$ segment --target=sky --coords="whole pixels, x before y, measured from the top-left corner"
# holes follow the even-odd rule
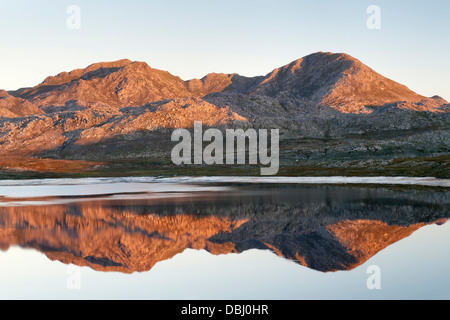
[[[450,101],[450,63],[448,58],[450,50],[450,0],[413,1],[397,0],[341,0],[310,1],[300,0],[183,0],[145,1],[25,0],[9,1],[1,0],[0,18],[0,88],[10,90],[37,85],[48,76],[85,67],[96,62],[117,60],[126,58],[135,61],[144,61],[154,68],[165,70],[186,80],[202,77],[211,72],[236,73],[246,76],[264,75],[275,69],[316,51],[348,53],[383,75],[407,86],[418,93],[427,96],[439,95]],[[374,4],[379,10],[379,16],[367,9]],[[368,27],[368,22],[377,22],[375,29]],[[75,7],[78,11],[70,11]]]

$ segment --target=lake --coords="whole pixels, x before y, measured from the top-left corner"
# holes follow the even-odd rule
[[[383,177],[361,178],[337,177],[308,178],[268,177],[181,177],[173,178],[138,177],[134,178],[103,178],[20,180],[0,180],[0,299],[204,299],[241,300],[269,299],[275,300],[324,299],[450,299],[450,212],[449,181],[429,178],[393,178]]]

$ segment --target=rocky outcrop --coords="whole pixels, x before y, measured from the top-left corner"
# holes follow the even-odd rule
[[[85,103],[74,101],[67,103],[65,108],[59,108],[55,111],[29,117],[23,117],[11,119],[4,119],[0,121],[0,154],[11,156],[23,155],[22,156],[36,155],[50,150],[58,153],[68,148],[74,148],[85,145],[94,145],[100,142],[120,136],[125,137],[130,141],[135,133],[145,131],[153,131],[165,128],[177,128],[192,127],[194,121],[200,121],[207,126],[218,126],[233,122],[247,121],[244,117],[240,116],[227,107],[220,108],[203,100],[195,98],[183,98],[146,104],[140,107],[115,108],[95,103]],[[108,150],[113,154],[119,150]]]
[[[0,118],[15,118],[33,115],[38,115],[44,112],[33,103],[24,99],[12,96],[4,90],[0,90]]]

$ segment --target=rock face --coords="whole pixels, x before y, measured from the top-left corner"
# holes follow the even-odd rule
[[[246,119],[236,114],[227,107],[219,108],[203,100],[194,98],[182,98],[147,104],[140,107],[117,108],[96,104],[87,104],[76,102],[66,104],[62,111],[50,112],[30,117],[24,117],[5,120],[0,122],[0,129],[4,135],[0,137],[1,153],[10,156],[25,155],[34,155],[52,150],[60,153],[69,147],[73,148],[85,145],[94,145],[103,141],[117,137],[127,137],[128,141],[133,139],[133,135],[139,132],[152,131],[163,128],[178,128],[191,127],[194,121],[202,121],[205,126],[216,126],[237,121],[246,121]],[[108,150],[113,153],[118,151]]]
[[[139,159],[153,157],[168,159],[171,147],[170,132],[175,128],[191,128],[194,121],[202,121],[205,126],[280,129],[282,143],[281,156],[287,165],[315,158],[321,166],[326,162],[340,160],[356,160],[425,157],[439,157],[448,155],[450,143],[448,136],[450,108],[448,102],[437,96],[427,98],[413,92],[404,86],[382,76],[349,55],[319,52],[307,56],[260,77],[246,77],[235,74],[209,74],[203,78],[185,81],[167,72],[151,68],[146,63],[127,60],[92,64],[86,68],[65,72],[47,78],[37,86],[9,92],[0,91],[0,155],[5,156],[50,157],[56,159],[85,160]]]
[[[0,117],[9,118],[23,117],[24,116],[42,114],[44,112],[33,103],[24,99],[16,97],[10,95],[4,90],[0,90]]]

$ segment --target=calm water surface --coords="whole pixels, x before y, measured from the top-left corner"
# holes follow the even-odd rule
[[[302,299],[450,299],[450,202],[447,181],[418,180],[407,185],[379,183],[368,185],[317,184],[312,182],[254,181],[231,180],[224,183],[217,180],[83,179],[75,180],[2,181],[0,188],[0,299]]]

